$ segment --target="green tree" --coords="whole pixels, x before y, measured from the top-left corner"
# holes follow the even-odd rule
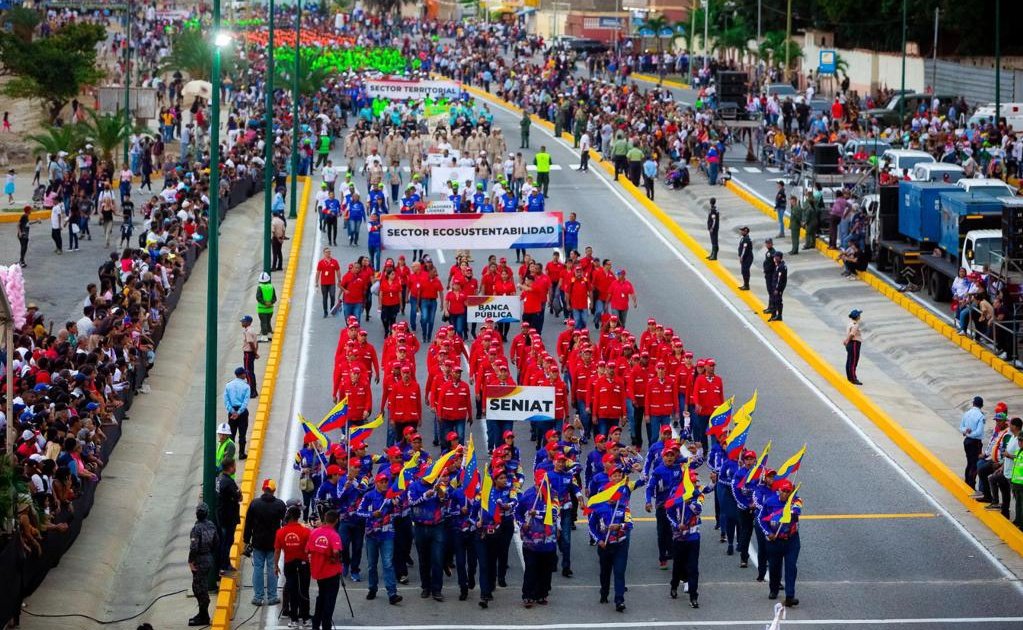
[[[133,126],[129,118],[121,111],[115,114],[100,114],[93,110],[87,110],[87,120],[81,125],[81,133],[86,141],[92,143],[99,152],[103,160],[111,161],[116,150],[120,148],[133,131]]]
[[[42,133],[28,135],[27,139],[36,145],[36,154],[55,154],[60,151],[65,151],[72,153],[83,147],[85,143],[82,127],[78,124],[66,124],[61,126],[46,125]]]
[[[786,33],[782,30],[775,30],[763,34],[763,38],[758,49],[758,53],[761,59],[776,67],[783,67],[786,53]],[[802,56],[802,49],[794,39],[789,39],[788,44],[790,63],[790,69],[795,68]]]
[[[0,62],[3,66],[3,73],[12,77],[0,93],[11,98],[26,98],[40,101],[45,105],[51,122],[56,121],[65,105],[78,96],[84,87],[96,84],[105,75],[96,65],[97,45],[106,39],[105,29],[98,25],[86,23],[73,23],[65,26],[48,37],[39,37],[26,42],[13,33],[0,33]]]
[[[161,68],[161,72],[170,72],[179,71],[188,75],[189,79],[209,81],[212,75],[213,51],[214,46],[207,33],[198,29],[192,29],[186,28],[177,33],[173,40],[170,54],[164,58]],[[227,76],[243,69],[243,64],[234,53],[234,46],[226,46],[221,52],[222,76]]]
[[[738,15],[733,20],[726,29],[722,31],[716,42],[716,47],[724,51],[727,57],[729,51],[735,51],[736,57],[740,57],[748,51],[748,42],[754,35],[744,16]]]
[[[300,94],[313,94],[319,92],[333,72],[332,68],[321,65],[317,66],[314,64],[319,54],[315,49],[301,49],[299,64],[299,81],[298,86]],[[288,53],[283,60],[279,52],[275,57],[274,71],[275,69],[274,89],[280,89],[291,90],[293,85],[292,80],[294,69],[294,54],[289,48]]]
[[[4,14],[2,21],[5,25],[9,25],[13,35],[21,41],[26,42],[31,42],[35,27],[41,22],[41,16],[37,11],[23,7],[13,7]]]

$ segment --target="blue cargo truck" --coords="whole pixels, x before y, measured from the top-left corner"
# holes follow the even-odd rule
[[[870,241],[876,266],[899,281],[918,285],[937,301],[949,301],[951,285],[961,266],[970,271],[981,271],[984,265],[999,260],[1002,247],[1001,223],[1003,203],[998,197],[1014,191],[1003,183],[1004,188],[965,186],[960,183],[902,181],[896,186],[883,186],[873,201],[875,209]]]

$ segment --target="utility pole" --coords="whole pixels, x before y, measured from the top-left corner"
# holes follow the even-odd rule
[[[1000,0],[995,0],[995,128],[997,131],[1001,115],[1000,109],[1001,101],[1001,63],[1000,40]]]
[[[935,7],[934,27],[932,53],[932,82],[931,86],[934,93],[937,94],[937,59],[938,43],[939,23],[940,7]]]
[[[269,25],[268,56],[265,83],[265,111],[266,119],[265,123],[264,206],[263,272],[269,273],[271,266],[271,221],[274,173],[274,162],[273,95],[273,88],[275,68],[274,63],[274,32],[275,28],[274,15],[274,0],[269,0]]]
[[[6,453],[11,459],[12,465],[17,461],[14,452],[15,430],[16,425],[13,411],[14,389],[13,367],[14,345],[14,319],[12,310],[4,287],[0,284],[0,323],[3,327],[4,337],[4,345],[6,353],[6,403],[4,411],[6,418]]]
[[[786,83],[791,82],[790,61],[792,41],[791,43],[792,32],[792,0],[788,0],[787,5],[786,22],[785,56],[784,54],[785,61],[784,76]]]
[[[757,5],[757,41],[759,46],[762,35],[762,0],[758,0]]]
[[[225,34],[221,32],[221,0],[213,0],[213,49],[210,142],[210,163],[208,233],[208,262],[206,308],[206,328],[203,443],[203,500],[209,508],[209,513],[216,515],[216,433],[218,401],[218,352],[219,232],[220,218],[219,201],[220,161],[219,140],[221,73],[221,48],[229,42]],[[215,580],[211,571],[210,581]]]
[[[131,30],[133,14],[133,0],[128,0],[125,19],[125,43],[124,102],[124,112],[125,120],[130,126],[132,118],[130,108],[131,59]],[[126,132],[123,144],[123,163],[129,163],[129,134]]]
[[[709,28],[710,6],[710,0],[703,0],[704,14],[704,27],[703,50],[703,67],[706,71],[709,65]]]
[[[901,46],[902,44],[901,65],[901,90],[899,106],[899,118],[900,138],[901,140],[901,130],[905,122],[906,83],[906,49],[907,43],[906,39],[907,35],[907,0],[902,0]]]
[[[301,30],[302,8],[301,0],[297,0],[295,4],[297,10],[295,26],[296,31],[294,49],[294,64],[292,82],[292,145],[289,218],[297,218],[297,186],[298,164],[299,136],[299,82],[301,49],[300,42]]]

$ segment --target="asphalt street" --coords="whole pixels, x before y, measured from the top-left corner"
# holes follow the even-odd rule
[[[588,175],[568,169],[580,160],[564,145],[534,125],[528,159],[544,143],[563,170],[553,173],[547,210],[576,211],[582,224],[580,246],[593,245],[594,254],[626,269],[637,290],[639,305],[628,318],[636,334],[649,315],[673,327],[697,357],[715,357],[728,394],[743,402],[756,390],[759,397],[748,446],[759,451],[768,440],[773,440],[771,463],[777,465],[807,442],[809,451],[797,476],[804,504],[797,592],[801,606],[788,611],[789,621],[812,627],[884,627],[897,621],[906,627],[948,628],[957,627],[1020,628],[1023,592],[989,556],[918,487],[740,316],[645,217],[596,167]],[[455,578],[447,579],[444,603],[420,600],[417,569],[410,569],[411,584],[400,589],[406,601],[390,607],[385,598],[366,602],[364,584],[347,583],[356,619],[351,619],[342,596],[334,617],[337,627],[421,628],[630,627],[761,627],[774,616],[766,585],[755,582],[755,568],[740,569],[738,556],[727,557],[714,528],[712,501],[707,501],[700,564],[700,610],[691,610],[684,596],[672,601],[668,596],[669,573],[658,570],[654,520],[643,509],[642,490],[631,501],[636,522],[631,542],[625,614],[599,603],[596,550],[588,545],[585,522],[573,534],[572,579],[556,574],[549,606],[526,611],[520,604],[522,564],[513,559],[508,588],[499,589],[488,611],[477,607],[478,591],[459,603]],[[287,387],[278,390],[272,434],[278,442],[262,463],[263,474],[283,477],[282,499],[298,496],[290,462],[302,432],[296,421],[283,426],[276,419],[300,411],[309,418],[319,418],[329,409],[333,357],[342,319],[321,319],[318,290],[311,294],[296,294],[301,335],[290,335],[283,378],[295,381],[291,401]],[[321,249],[321,236],[311,218],[299,273],[303,289]],[[518,116],[492,107],[512,151],[518,146]],[[516,431],[526,470],[533,468],[528,426],[518,424]],[[366,252],[340,243],[333,251],[343,266]],[[375,305],[371,322],[363,322],[378,349],[383,337]],[[543,336],[551,348],[562,325],[548,317]],[[260,614],[264,627],[283,626],[274,607]],[[455,252],[433,252],[444,278]],[[383,449],[384,431],[376,431],[369,445],[376,453]],[[477,273],[490,251],[473,251]],[[485,444],[483,425],[473,426],[476,444]],[[722,235],[723,252],[735,246],[731,235]],[[424,420],[423,435],[432,435],[432,420]],[[532,251],[544,263],[551,252]],[[424,348],[418,372],[425,378]]]

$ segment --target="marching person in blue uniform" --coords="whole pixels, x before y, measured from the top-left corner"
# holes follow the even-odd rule
[[[528,196],[526,200],[526,210],[529,212],[543,212],[545,208],[545,202],[543,194],[537,189],[533,189]]]
[[[337,483],[336,502],[335,506],[339,513],[338,531],[341,537],[343,545],[344,573],[355,582],[361,581],[360,565],[365,533],[365,524],[363,519],[355,514],[363,495],[370,489],[369,476],[361,474],[361,460],[357,457],[350,457],[347,474],[341,477]]]
[[[531,487],[520,497],[515,507],[514,516],[519,528],[525,565],[522,588],[522,600],[525,607],[530,608],[535,604],[546,605],[551,586],[551,577],[557,566],[557,544],[561,519],[559,505],[549,485],[543,493],[538,486]],[[550,497],[544,496],[544,492],[549,492]]]
[[[448,557],[454,556],[454,561],[459,588],[459,601],[465,601],[468,597],[468,591],[475,588],[478,561],[477,554],[477,522],[479,518],[480,503],[478,499],[467,499],[465,489],[460,486],[451,489],[446,514]]]
[[[514,532],[514,521],[513,512],[516,504],[511,495],[507,471],[503,468],[492,471],[493,485],[490,498],[491,509],[484,509],[481,504],[477,526],[479,538],[477,553],[480,569],[480,596],[479,607],[488,608],[489,602],[493,600],[493,594],[497,585],[498,567],[498,560],[502,553],[506,553],[510,539],[506,542],[502,525],[509,521]]]
[[[441,476],[434,484],[423,478],[416,479],[409,488],[409,501],[413,526],[415,546],[417,551],[421,586],[421,598],[426,599],[432,597],[439,602],[444,601],[443,590],[443,565],[445,541],[444,510],[448,490],[446,477]]]
[[[756,579],[759,583],[765,581],[768,569],[767,552],[767,540],[763,530],[759,525],[758,518],[768,497],[773,495],[771,488],[775,480],[776,474],[774,470],[765,468],[755,481],[752,491],[753,519],[753,532],[756,539],[758,575]]]
[[[573,463],[569,469],[570,460],[560,448],[555,454],[553,467],[547,474],[553,491],[561,507],[559,511],[560,523],[558,530],[558,549],[561,555],[562,575],[567,578],[572,577],[573,573],[571,566],[571,533],[573,524],[572,511],[572,505],[576,502],[582,500],[582,492],[575,481],[579,466]]]
[[[568,259],[569,255],[573,250],[578,251],[578,241],[581,224],[577,219],[575,212],[570,212],[563,226],[564,234],[564,246],[566,259]]]
[[[665,511],[671,527],[673,565],[670,583],[670,596],[675,600],[678,596],[678,585],[684,583],[683,591],[689,594],[691,608],[699,608],[698,595],[701,516],[703,509],[704,495],[710,492],[709,488],[700,491],[697,471],[688,468],[689,481],[692,485],[692,495],[688,498],[670,499],[671,506]]]
[[[726,456],[722,460],[716,474],[711,477],[715,482],[716,510],[719,514],[719,521],[722,534],[727,540],[726,554],[730,556],[734,554],[734,546],[738,521],[738,509],[735,497],[732,491],[732,485],[738,470],[738,463]]]
[[[773,492],[767,495],[763,506],[758,517],[758,524],[767,539],[767,556],[769,576],[769,599],[776,599],[781,588],[782,573],[784,572],[785,597],[783,604],[787,607],[797,606],[800,602],[795,596],[795,585],[797,574],[797,565],[800,548],[798,529],[802,506],[797,497],[793,496],[795,489],[789,479],[781,479],[774,482],[771,488]]]
[[[750,559],[749,548],[753,532],[753,488],[748,478],[757,461],[757,453],[751,450],[744,450],[741,456],[741,465],[737,470],[732,480],[731,489],[737,508],[737,545],[740,557],[740,568],[747,568]]]
[[[318,441],[315,435],[311,433],[306,433],[303,446],[296,454],[293,468],[299,472],[299,488],[302,494],[303,502],[303,520],[309,522],[311,515],[315,515],[314,502],[318,490],[324,479],[324,459],[317,447]]]
[[[365,526],[365,543],[369,570],[367,600],[375,599],[378,588],[378,559],[382,569],[384,585],[391,605],[397,604],[403,599],[397,592],[397,585],[394,566],[394,541],[395,535],[393,522],[396,511],[400,510],[400,498],[391,494],[389,476],[384,473],[377,473],[374,482],[375,486],[363,496],[356,511],[356,516],[364,520]]]
[[[589,533],[592,540],[596,543],[600,569],[600,603],[608,603],[612,574],[614,579],[614,601],[617,612],[624,612],[626,608],[624,598],[626,588],[625,575],[627,568],[630,537],[633,525],[629,502],[628,483],[619,490],[621,497],[613,502],[608,501],[592,508],[589,517]],[[625,478],[629,469],[624,466],[618,466],[611,474],[610,484],[617,484]]]
[[[656,519],[656,532],[659,567],[663,570],[667,570],[667,561],[671,558],[672,548],[672,527],[666,512],[665,502],[674,492],[681,480],[682,466],[677,462],[680,449],[676,442],[668,440],[661,451],[661,463],[650,473],[646,489],[646,501],[645,508],[646,512],[655,511]]]

